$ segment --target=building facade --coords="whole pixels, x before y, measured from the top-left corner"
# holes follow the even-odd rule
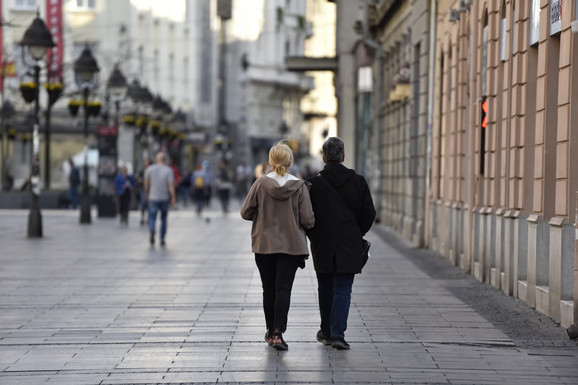
[[[423,1],[407,0],[405,1],[382,1],[368,8],[368,22],[372,38],[379,46],[373,50],[377,59],[372,67],[374,76],[373,101],[374,130],[369,151],[374,154],[374,166],[370,172],[379,221],[404,235],[409,240],[419,246],[425,246],[426,199],[428,111],[428,92],[431,73],[429,69],[430,35],[429,2]]]
[[[305,142],[309,144],[308,149],[303,152],[314,158],[319,158],[322,144],[326,136],[337,136],[337,101],[335,96],[334,77],[334,71],[324,70],[326,71],[310,71],[305,74],[313,78],[315,88],[302,98],[301,109],[304,115],[303,135],[307,138]],[[312,30],[305,43],[304,56],[311,58],[320,58],[335,57],[336,6],[325,0],[308,0],[306,18],[309,24],[305,27]],[[311,172],[315,169],[316,164],[310,164]]]
[[[377,1],[372,9],[376,16],[369,18],[373,37],[385,51],[384,86],[389,92],[382,105],[374,107],[373,134],[379,147],[371,150],[383,157],[379,189],[374,187],[380,218],[411,241],[432,248],[478,279],[522,300],[566,327],[578,321],[577,305],[578,285],[575,218],[578,187],[577,153],[571,150],[578,144],[577,67],[574,62],[577,54],[578,22],[578,2],[571,0],[440,0],[431,2],[399,1]],[[423,239],[412,224],[423,222]],[[373,66],[373,76],[377,80],[379,68]],[[429,31],[418,28],[428,24]],[[404,81],[409,87],[399,87]]]
[[[224,114],[228,126],[233,128],[235,140],[235,161],[244,163],[254,166],[268,159],[268,152],[272,144],[282,139],[294,140],[298,143],[305,139],[301,132],[303,117],[300,107],[301,98],[314,87],[312,79],[302,74],[287,71],[285,67],[285,57],[303,52],[307,36],[306,7],[306,0],[260,0],[248,2],[234,1],[232,7],[232,17],[221,26],[225,31],[226,46],[225,51],[225,77]]]
[[[52,30],[54,38],[61,42],[61,56],[59,76],[47,80],[62,82],[65,91],[53,108],[52,128],[54,133],[51,144],[51,165],[41,164],[44,173],[45,167],[51,167],[54,178],[51,188],[65,188],[67,183],[61,169],[62,162],[82,150],[82,130],[66,109],[68,100],[78,97],[72,65],[85,45],[89,46],[100,68],[98,85],[91,91],[90,99],[102,101],[104,115],[90,120],[90,135],[96,132],[96,125],[112,123],[106,117],[112,118],[114,108],[106,89],[107,80],[117,64],[129,83],[135,81],[169,104],[173,112],[180,111],[185,118],[183,128],[188,132],[198,130],[205,132],[214,129],[217,118],[217,56],[216,5],[211,2],[172,0],[161,2],[150,1],[76,0],[63,0],[59,2],[40,0],[3,0],[1,5],[3,19],[11,22],[2,26],[3,59],[16,62],[17,76],[6,82],[3,97],[14,105],[17,111],[26,111],[29,107],[23,102],[18,90],[18,83],[26,82],[27,70],[22,64],[19,44],[24,32],[38,12],[43,21],[57,16],[62,21]],[[159,146],[149,146],[148,153],[139,152],[139,140],[134,127],[121,126],[119,132],[119,161],[129,164],[136,172],[144,156],[149,157]],[[136,112],[154,118],[153,104],[137,105],[127,96],[120,104],[121,115]],[[29,153],[27,136],[17,135],[10,145],[12,155],[27,157]],[[10,164],[17,185],[26,179],[29,173],[29,159]],[[46,95],[41,91],[41,108],[46,107]],[[43,67],[41,83],[46,82],[47,70]],[[58,5],[59,13],[50,13],[54,3]],[[19,130],[26,130],[26,122],[22,121]],[[44,154],[44,142],[41,147]]]

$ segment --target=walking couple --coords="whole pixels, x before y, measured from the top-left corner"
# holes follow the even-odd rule
[[[293,162],[293,154],[290,148],[281,142],[270,149],[269,162],[273,171],[257,179],[251,188],[241,209],[241,217],[252,222],[252,248],[261,277],[263,289],[263,304],[267,329],[265,340],[277,350],[287,350],[288,346],[281,335],[286,331],[291,292],[297,268],[304,268],[309,253],[305,237],[309,237],[318,284],[318,296],[321,319],[321,327],[316,337],[319,342],[340,350],[351,348],[345,339],[354,274],[361,272],[362,237],[371,228],[376,214],[368,186],[364,178],[342,165],[344,158],[344,142],[336,137],[331,137],[323,143],[322,153],[325,166],[319,175],[303,180],[287,173]],[[349,209],[354,213],[357,223],[353,223],[345,213]],[[335,190],[341,199],[333,198]]]

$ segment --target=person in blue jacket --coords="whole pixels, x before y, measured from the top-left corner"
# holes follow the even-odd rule
[[[126,166],[122,166],[119,173],[116,175],[115,182],[115,188],[117,192],[119,199],[119,203],[120,223],[128,226],[128,213],[132,191],[135,187],[135,181],[132,175],[128,175],[128,171]]]

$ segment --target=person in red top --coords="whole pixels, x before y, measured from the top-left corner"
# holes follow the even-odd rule
[[[168,166],[172,169],[174,178],[174,185],[176,189],[180,189],[181,174],[180,173],[178,168],[173,162],[171,158],[169,158],[168,162]],[[180,197],[180,190],[178,190],[176,195]]]
[[[172,169],[174,176],[174,184],[177,185],[180,183],[181,176],[177,166],[173,163],[172,159],[169,158],[168,166]]]

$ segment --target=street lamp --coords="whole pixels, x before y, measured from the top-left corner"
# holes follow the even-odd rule
[[[90,203],[90,199],[88,187],[88,119],[89,115],[88,106],[88,99],[89,91],[96,83],[96,75],[99,71],[98,65],[92,54],[89,46],[85,46],[78,59],[74,62],[75,80],[78,86],[83,90],[84,112],[84,148],[83,189],[80,208],[80,224],[91,224]]]
[[[38,13],[35,19],[25,32],[20,44],[28,49],[30,55],[34,61],[34,100],[35,104],[34,113],[33,138],[33,154],[31,164],[31,178],[30,176],[32,199],[28,222],[28,228],[27,235],[31,238],[39,238],[43,236],[42,225],[42,218],[39,205],[40,183],[39,142],[39,87],[40,67],[38,63],[46,54],[49,48],[55,46],[51,34],[43,20],[41,20]]]
[[[106,85],[108,97],[111,99],[115,106],[115,111],[114,122],[112,128],[100,131],[98,143],[99,155],[98,190],[97,199],[98,217],[114,217],[116,213],[115,197],[114,182],[117,171],[118,157],[119,114],[120,106],[120,101],[126,96],[127,88],[127,83],[117,64],[111,72]],[[112,160],[112,167],[99,167],[105,165]],[[110,123],[109,115],[107,111],[107,124]]]
[[[115,104],[115,125],[118,126],[119,122],[119,118],[120,102],[126,95],[128,89],[128,85],[124,76],[120,70],[117,63],[108,80],[107,87],[113,100]]]

